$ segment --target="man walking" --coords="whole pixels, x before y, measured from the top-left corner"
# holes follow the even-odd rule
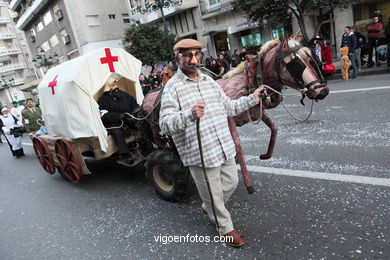
[[[172,136],[184,166],[188,166],[203,202],[202,207],[203,212],[208,215],[211,220],[215,221],[211,199],[203,173],[197,139],[196,120],[200,119],[200,134],[202,141],[205,166],[213,196],[214,208],[218,221],[220,234],[234,239],[227,244],[238,248],[244,244],[244,239],[235,231],[231,217],[225,205],[235,190],[238,182],[237,170],[235,160],[235,148],[229,128],[227,117],[233,116],[247,110],[259,103],[259,94],[264,89],[258,89],[251,95],[236,100],[232,100],[226,96],[221,87],[210,77],[202,73],[198,69],[202,55],[200,51],[202,47],[200,42],[192,39],[185,39],[178,42],[174,47],[175,59],[179,67],[177,72],[168,82],[164,88],[161,100],[160,119],[159,124],[163,133]]]

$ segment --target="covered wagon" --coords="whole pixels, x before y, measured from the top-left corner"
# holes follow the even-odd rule
[[[91,174],[84,159],[87,155],[97,160],[108,158],[116,158],[117,146],[100,119],[101,114],[97,101],[103,93],[108,78],[116,78],[120,89],[126,92],[135,98],[138,104],[142,105],[144,98],[138,78],[141,71],[142,62],[121,48],[103,48],[63,63],[49,70],[38,86],[38,90],[44,119],[48,135],[34,136],[33,145],[37,158],[44,170],[50,174],[54,174],[58,170],[61,176],[75,183],[79,182],[83,175]],[[143,158],[143,162],[146,162],[147,174],[158,193],[167,199],[176,199],[178,195],[187,191],[190,180],[188,169],[183,166],[175,150],[166,144],[163,152],[154,142],[150,124],[146,122],[150,113],[146,117],[141,110],[139,123],[136,129],[126,129],[126,142],[131,149]],[[172,179],[172,174],[180,177]],[[158,108],[152,104],[152,110]],[[157,138],[161,142],[162,138]]]

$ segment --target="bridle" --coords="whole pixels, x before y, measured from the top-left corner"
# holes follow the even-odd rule
[[[284,58],[292,54],[293,54],[293,59],[289,63],[293,62],[300,63],[304,64],[298,55],[294,53],[304,47],[300,44],[299,44],[282,51],[281,49],[282,43],[281,43],[276,46],[276,53],[277,59],[280,65],[280,69],[279,73],[281,73],[284,67],[286,67],[296,83],[299,85],[301,90],[305,90],[305,92],[312,86],[318,83],[321,83],[313,88],[315,89],[323,87],[327,83],[324,77],[316,59],[314,55],[309,55],[310,61],[309,60],[310,65],[315,69],[316,74],[319,79],[312,81],[305,85],[302,79],[295,73],[289,69],[288,63],[284,63]]]

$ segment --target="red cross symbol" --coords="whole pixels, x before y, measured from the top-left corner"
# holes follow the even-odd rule
[[[101,64],[103,64],[108,63],[110,71],[111,72],[115,72],[114,66],[113,62],[118,62],[118,56],[111,56],[111,53],[109,48],[105,48],[105,51],[106,57],[100,58]]]
[[[57,85],[57,81],[56,80],[58,76],[58,73],[53,80],[54,81],[49,82],[48,88],[49,86],[52,90],[52,95],[55,95],[55,91],[54,87]]]

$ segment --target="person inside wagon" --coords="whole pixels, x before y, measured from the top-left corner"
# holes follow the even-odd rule
[[[131,152],[125,140],[125,133],[123,127],[125,125],[131,129],[134,129],[136,121],[129,116],[135,112],[140,108],[136,101],[132,96],[118,88],[118,79],[109,78],[106,82],[105,90],[100,98],[99,97],[98,103],[103,124],[108,130],[108,134],[112,136],[118,148],[119,157],[117,163],[127,166],[133,166],[137,164],[142,160],[140,156]]]

